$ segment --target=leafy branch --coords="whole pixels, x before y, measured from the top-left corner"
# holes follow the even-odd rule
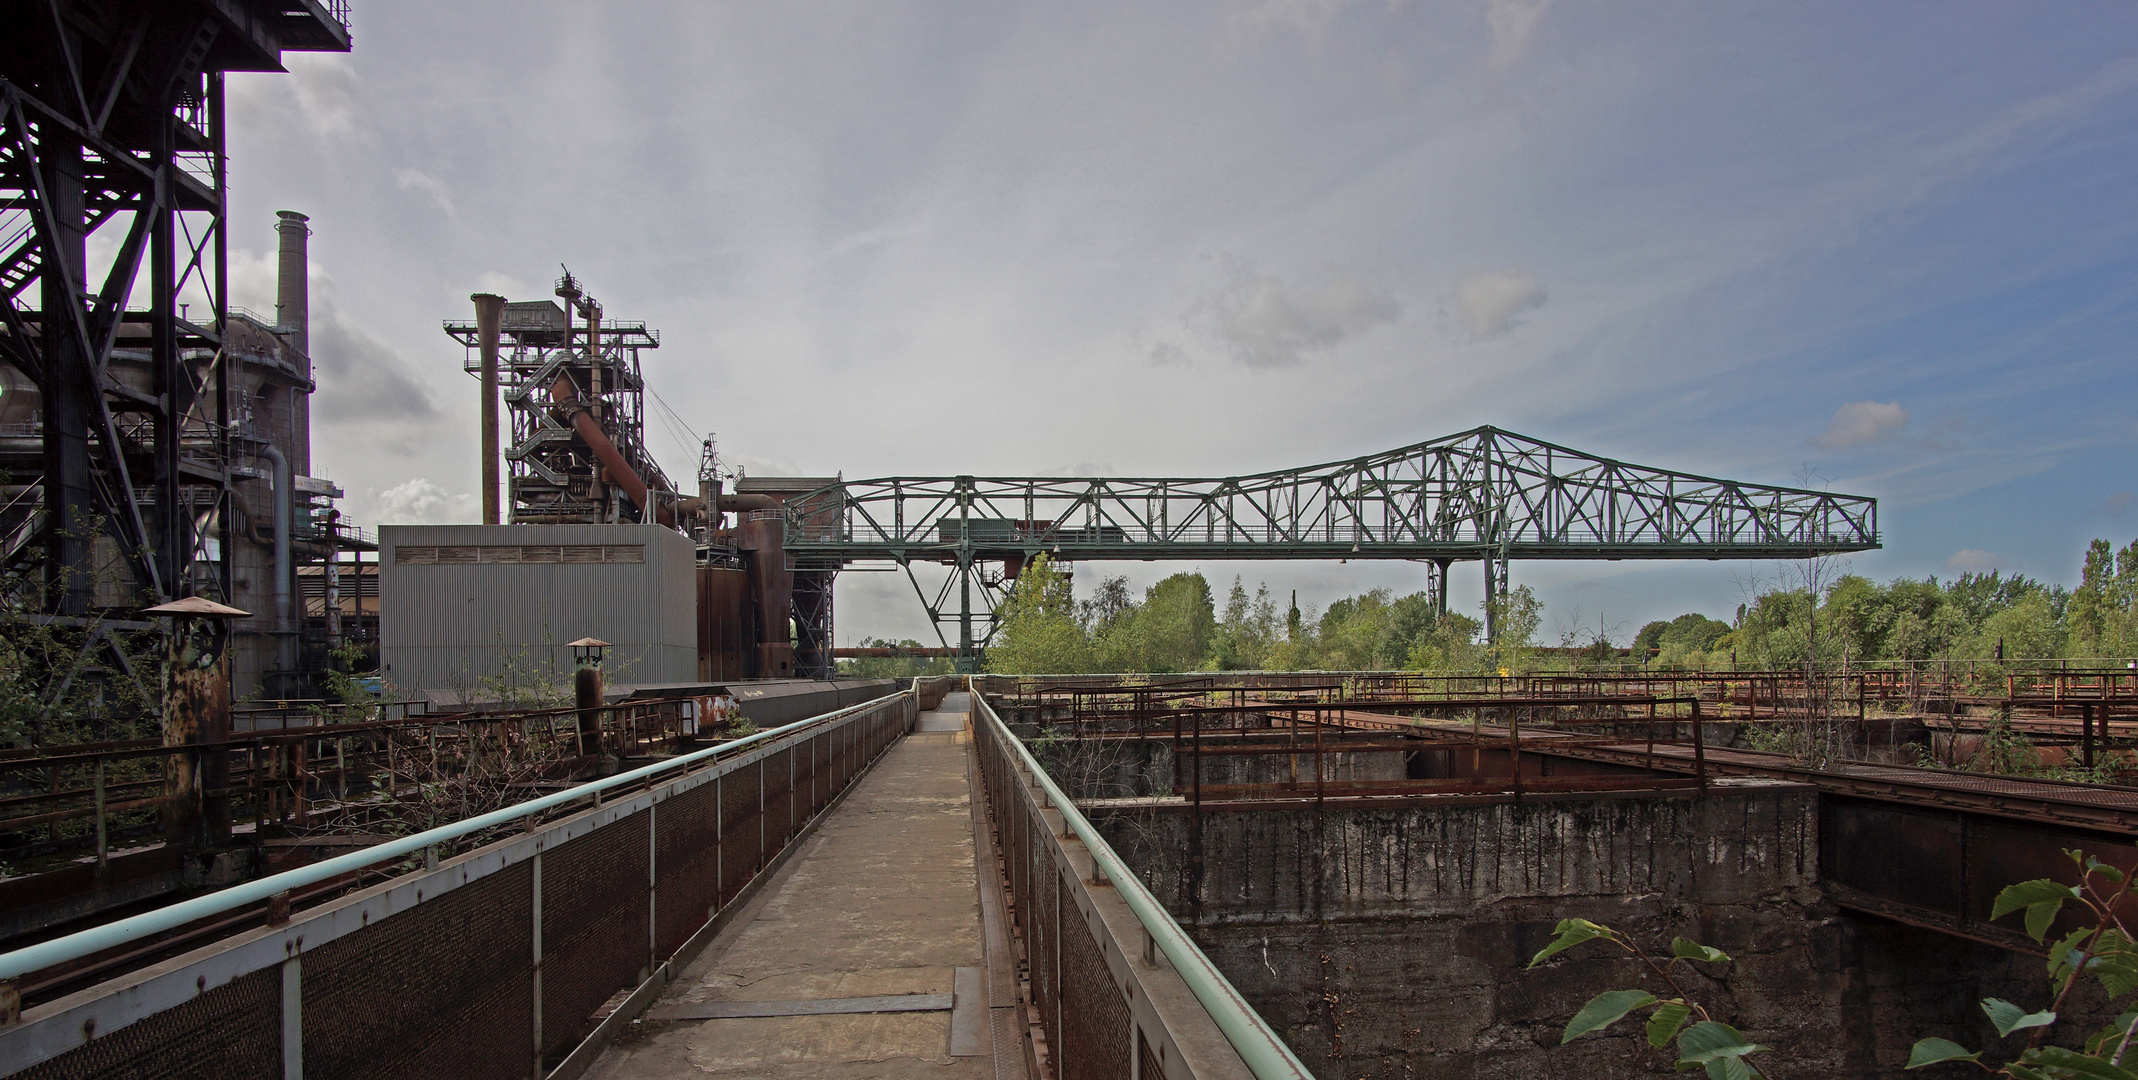
[[[1750,1080],[1767,1075],[1747,1058],[1770,1048],[1749,1042],[1734,1028],[1718,1021],[1684,989],[1678,979],[1679,963],[1727,964],[1732,960],[1722,951],[1678,936],[1670,943],[1671,956],[1658,962],[1636,943],[1611,928],[1583,919],[1563,919],[1555,929],[1553,940],[1528,963],[1531,969],[1564,951],[1595,939],[1609,942],[1643,963],[1673,995],[1666,998],[1641,990],[1612,990],[1594,996],[1567,1024],[1560,1044],[1611,1026],[1637,1010],[1649,1010],[1644,1032],[1649,1044],[1659,1050],[1677,1042],[1679,1072],[1702,1067],[1712,1080]]]
[[[2124,1066],[2138,1032],[2138,1011],[2127,1009],[2087,1040],[2082,1050],[2042,1044],[2068,998],[2088,974],[2097,979],[2112,1002],[2138,991],[2138,949],[2118,911],[2132,885],[2124,871],[2074,849],[2064,852],[2081,871],[2076,886],[2041,878],[2003,888],[1992,909],[1993,920],[2024,911],[2025,932],[2036,942],[2047,944],[2046,936],[2068,903],[2077,902],[2089,914],[2088,924],[2070,931],[2050,945],[2046,971],[2055,997],[2048,1008],[2032,1012],[2000,998],[1986,998],[1980,1005],[2001,1037],[2030,1030],[2027,1046],[2018,1059],[1995,1068],[1982,1060],[1983,1053],[1942,1038],[1926,1038],[1913,1045],[1907,1069],[1965,1061],[1991,1074],[2027,1080],[2138,1080],[2138,1072]]]

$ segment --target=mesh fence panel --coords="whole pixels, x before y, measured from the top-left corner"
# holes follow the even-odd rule
[[[1136,1035],[1138,1062],[1138,1076],[1144,1080],[1159,1080],[1165,1075],[1163,1067],[1151,1045],[1139,1029]]]
[[[592,1013],[620,990],[636,985],[701,927],[717,905],[731,902],[805,822],[853,782],[863,768],[903,733],[903,699],[885,704],[741,768],[542,852],[540,1052],[551,1057],[581,1041],[596,1026]],[[301,966],[305,1071],[322,1077],[522,1077],[537,1072],[533,862],[525,859],[303,952]],[[17,1073],[33,1079],[172,1077],[224,1080],[282,1073],[282,968],[269,966]]]
[[[759,803],[760,768],[754,764],[729,773],[720,780],[722,806],[720,845],[721,875],[720,894],[723,905],[734,898],[755,874],[762,852],[761,847]]]
[[[1100,951],[1072,899],[1064,894],[1061,903],[1059,988],[1061,1024],[1058,1061],[1061,1080],[1113,1080],[1129,1075],[1131,1017],[1124,995],[1114,983]]]
[[[527,1075],[532,1065],[532,864],[521,863],[423,902],[412,909],[305,952],[302,961],[304,1055],[307,1074],[328,1077],[510,1077]]]
[[[792,824],[791,805],[793,753],[790,749],[766,756],[762,764],[764,772],[764,805],[765,823],[764,830],[765,858],[769,857],[784,847],[791,834]]]
[[[655,851],[657,940],[661,955],[673,954],[708,918],[719,901],[718,792],[716,784],[708,783],[659,803],[656,815]]]
[[[812,792],[811,813],[819,812],[829,803],[832,792],[831,780],[832,776],[829,757],[832,744],[831,735],[820,735],[810,741],[810,787]]]
[[[1008,748],[1000,745],[991,725],[975,724],[983,790],[994,813],[1000,847],[1008,877],[1012,915],[1025,945],[1030,1002],[1049,1043],[1060,1080],[1111,1080],[1129,1075],[1133,1050],[1145,1074],[1155,1080],[1163,1074],[1149,1047],[1135,1034],[1128,1001],[1106,967],[1099,943],[1083,918],[1054,858],[1055,847],[1046,819],[1026,790]]]
[[[1058,878],[1055,872],[1050,844],[1040,842],[1048,838],[1048,827],[1044,819],[1035,815],[1028,823],[1032,840],[1028,872],[1030,876],[1031,904],[1027,910],[1032,996],[1050,1045],[1059,1045],[1058,982],[1058,931],[1060,926],[1057,894]]]
[[[125,1080],[159,1078],[178,1080],[217,1080],[276,1075],[281,1072],[281,968],[269,967],[197,996],[183,1004],[135,1023],[14,1075],[32,1080]]]
[[[617,990],[637,984],[649,966],[648,918],[648,815],[638,812],[543,854],[543,1041],[545,1054],[574,1046],[596,1026],[591,1014]]]

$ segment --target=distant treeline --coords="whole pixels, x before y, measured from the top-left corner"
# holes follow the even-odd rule
[[[1565,631],[1549,654],[1539,649],[1545,609],[1526,585],[1499,599],[1497,642],[1485,642],[1483,618],[1456,612],[1436,615],[1428,593],[1400,596],[1381,588],[1335,601],[1317,615],[1300,611],[1294,596],[1281,609],[1265,585],[1250,594],[1236,577],[1221,607],[1200,572],[1173,574],[1135,596],[1122,576],[1103,578],[1088,597],[1077,599],[1070,580],[1042,556],[1024,571],[1003,607],[1000,627],[987,654],[987,670],[1004,673],[1169,672],[1204,670],[1413,670],[1482,673],[1624,662],[1689,669],[1824,666],[1870,661],[1985,660],[2138,655],[2138,539],[2118,551],[2106,540],[2092,541],[2077,590],[1996,572],[1963,574],[1952,580],[1898,578],[1883,584],[1858,575],[1832,574],[1830,561],[1790,565],[1786,582],[1761,588],[1726,621],[1695,612],[1646,624],[1622,645],[1607,631]]]

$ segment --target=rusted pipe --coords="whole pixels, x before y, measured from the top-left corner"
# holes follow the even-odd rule
[[[279,668],[286,671],[293,667],[285,647],[289,633],[299,628],[293,610],[294,583],[291,544],[294,492],[293,468],[282,451],[271,443],[263,446],[261,451],[272,467],[274,490],[272,508],[273,538],[272,545],[272,594],[273,598],[272,631],[276,636],[276,661]]]
[[[769,495],[757,494],[724,493],[717,495],[718,509],[724,512],[736,512],[778,508],[781,504],[779,499]]]
[[[603,674],[600,667],[589,665],[580,667],[575,672],[575,701],[578,724],[577,728],[579,753],[584,756],[599,756],[602,752],[600,713],[605,694]]]
[[[499,344],[504,297],[485,292],[470,296],[475,306],[478,342],[481,353],[481,438],[483,498],[483,522],[487,525],[501,524],[499,484],[498,388]]]
[[[173,751],[165,758],[162,798],[166,842],[181,850],[195,851],[229,842],[227,751],[200,749],[200,743],[221,744],[229,738],[231,707],[228,657],[229,619],[245,617],[248,613],[200,598],[189,598],[144,610],[142,614],[172,618],[168,657],[163,680],[163,744]]]
[[[674,516],[669,507],[653,505],[648,487],[626,460],[601,428],[597,420],[577,399],[572,383],[567,376],[558,380],[550,390],[552,404],[568,411],[574,430],[593,452],[611,480],[621,486],[643,515],[651,511],[660,524],[674,526]]]

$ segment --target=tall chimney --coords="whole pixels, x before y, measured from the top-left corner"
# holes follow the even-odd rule
[[[312,381],[313,366],[309,353],[308,316],[308,218],[305,214],[286,210],[278,212],[277,231],[279,235],[277,324],[290,331],[287,340],[295,355],[295,362],[306,384]],[[292,443],[287,447],[295,473],[310,476],[309,445],[309,391],[301,386],[290,394]]]
[[[307,255],[308,217],[300,212],[278,211],[279,222],[276,227],[279,237],[278,288],[276,317],[278,325],[292,331],[290,341],[297,352],[308,359],[308,320]]]
[[[475,305],[478,341],[481,355],[481,436],[483,499],[483,522],[487,525],[501,524],[499,461],[498,371],[501,321],[506,299],[495,294],[480,293],[470,296]]]

